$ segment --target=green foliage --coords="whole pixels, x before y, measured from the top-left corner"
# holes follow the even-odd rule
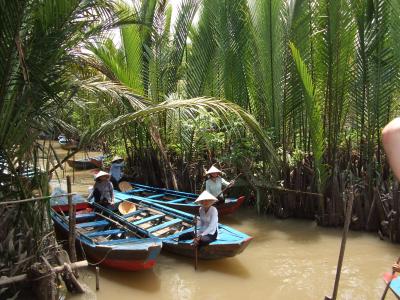
[[[321,112],[312,79],[298,51],[294,45],[290,44],[294,60],[303,83],[305,98],[305,103],[310,129],[313,154],[317,174],[316,178],[317,182],[318,190],[322,191],[324,187],[326,179],[326,171],[323,165],[324,141],[323,134],[323,124],[321,118]]]

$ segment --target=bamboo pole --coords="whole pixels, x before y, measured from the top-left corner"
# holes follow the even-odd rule
[[[17,276],[9,277],[2,277],[0,280],[0,286],[3,286],[27,280],[29,279],[27,274],[22,274]],[[79,268],[86,267],[88,266],[88,262],[85,260],[73,263],[70,264],[71,269],[74,270]],[[60,266],[52,267],[51,271],[57,273],[64,271],[64,265]]]
[[[72,167],[72,181],[74,185],[75,183],[75,169],[76,168]],[[75,153],[73,156],[73,160],[75,161]]]
[[[75,233],[76,213],[76,207],[72,202],[72,196],[68,196],[69,217],[69,240],[68,238],[69,244],[69,255],[72,262],[76,262],[77,260],[75,245]],[[67,190],[70,195],[71,192],[71,179],[69,175],[67,177]]]
[[[28,202],[40,200],[43,200],[53,198],[58,198],[66,196],[72,196],[77,194],[75,193],[70,193],[66,194],[62,194],[55,196],[47,196],[31,198],[23,199],[19,200],[7,201],[0,202],[0,205],[16,204]]]
[[[232,185],[230,184],[217,195],[216,198],[217,198],[222,195],[229,189],[231,188],[237,179],[238,178],[243,174],[241,173],[240,173],[230,182],[234,183]]]
[[[384,300],[386,296],[387,292],[389,289],[391,283],[394,277],[395,273],[395,272],[393,269],[390,279],[388,281],[383,293],[381,297],[381,300]],[[400,257],[398,258],[396,263],[399,264],[400,262]]]
[[[298,190],[294,190],[280,187],[277,187],[267,186],[266,189],[269,189],[283,192],[299,194],[309,195],[312,196],[323,197],[323,194],[318,193],[308,192]]]
[[[336,300],[341,272],[345,249],[347,237],[347,235],[349,228],[351,220],[352,209],[353,205],[354,197],[353,189],[350,193],[350,195],[349,200],[348,200],[344,226],[339,257],[338,261],[336,274],[333,293],[331,299],[327,296],[325,296],[324,300]]]
[[[50,170],[49,169],[48,174],[50,174],[54,172],[57,168],[61,167],[62,164],[64,164],[64,168],[65,168],[65,162],[70,158],[76,153],[79,152],[79,149],[77,149],[70,152],[68,149],[68,153],[66,157],[65,157]],[[63,178],[64,176],[64,170],[63,171]]]
[[[96,290],[99,290],[99,268],[100,267],[96,266]]]
[[[196,271],[198,267],[198,246],[195,241],[197,238],[197,218],[195,214],[194,217],[194,243],[193,241],[194,247],[194,258],[195,256],[194,267]]]
[[[83,288],[77,279],[74,273],[75,272],[76,274],[77,270],[75,269],[76,270],[72,270],[71,266],[69,264],[65,263],[64,264],[64,270],[68,275],[67,274],[68,279],[73,285],[75,289],[78,293],[83,293],[85,292]]]

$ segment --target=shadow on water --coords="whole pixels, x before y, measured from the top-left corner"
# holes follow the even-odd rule
[[[250,277],[250,273],[245,265],[243,265],[241,261],[236,258],[226,258],[226,259],[211,261],[199,261],[198,267],[198,271],[203,272],[213,271],[233,276],[238,277],[245,279]]]
[[[269,215],[258,215],[254,208],[243,208],[236,213],[235,218],[243,221],[237,225],[232,224],[232,227],[253,237],[252,244],[264,243],[272,240],[276,238],[276,234],[284,235],[286,240],[294,243],[307,244],[316,242],[321,238],[324,233],[313,220],[291,219],[278,219]]]
[[[242,264],[240,260],[235,257],[233,258],[228,258],[216,260],[198,260],[198,265],[197,272],[205,272],[212,271],[229,275],[242,278],[250,278],[250,273],[245,265]],[[172,253],[163,252],[163,256],[168,260],[168,264],[183,264],[191,266],[194,268],[195,262],[194,258],[192,258],[176,255]]]
[[[100,271],[101,273],[101,277],[112,282],[114,281],[121,285],[140,290],[150,293],[155,293],[159,291],[161,286],[161,282],[159,278],[152,269],[134,272],[124,272],[111,269],[105,268]]]
[[[224,224],[231,226],[240,225],[242,224],[242,220],[237,216],[235,215],[229,215],[225,216],[221,216],[219,219],[219,222],[223,224]]]

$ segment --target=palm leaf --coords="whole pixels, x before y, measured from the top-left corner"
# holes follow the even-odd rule
[[[293,58],[295,62],[298,72],[302,80],[305,98],[304,97],[307,116],[310,126],[309,125],[310,130],[313,154],[315,164],[315,168],[317,171],[316,178],[318,191],[323,191],[326,179],[326,171],[323,162],[324,145],[323,130],[323,124],[321,118],[321,110],[315,93],[315,89],[312,78],[307,69],[307,68],[302,59],[299,52],[294,44],[290,43],[290,47],[292,51]]]
[[[273,145],[271,143],[253,117],[235,104],[228,102],[211,98],[196,98],[191,99],[168,101],[156,105],[150,106],[144,109],[131,113],[122,115],[103,123],[99,129],[88,137],[90,140],[94,140],[100,137],[116,130],[122,126],[125,126],[133,122],[142,122],[151,116],[151,115],[163,113],[167,111],[172,111],[177,109],[184,110],[192,110],[192,113],[199,112],[214,114],[220,117],[228,124],[230,119],[229,115],[231,114],[235,115],[243,121],[245,125],[249,128],[257,139],[264,150],[264,154],[268,157],[273,167],[277,170],[278,162]]]

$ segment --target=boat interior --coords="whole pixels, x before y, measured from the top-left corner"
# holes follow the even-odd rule
[[[101,245],[107,245],[123,243],[140,238],[140,235],[136,232],[105,215],[101,212],[88,206],[85,208],[77,211],[75,216],[76,228],[77,233],[89,239],[95,243]],[[69,219],[68,210],[54,209],[55,213],[61,218],[66,226],[68,226]]]

